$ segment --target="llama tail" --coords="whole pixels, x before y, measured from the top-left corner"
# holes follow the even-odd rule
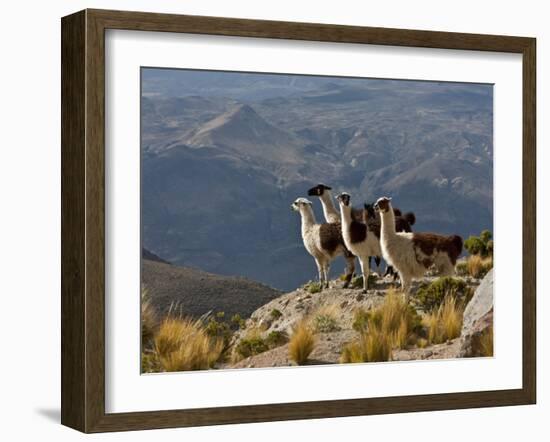
[[[408,212],[404,214],[403,217],[409,224],[411,226],[415,224],[416,220],[415,214],[412,212]]]

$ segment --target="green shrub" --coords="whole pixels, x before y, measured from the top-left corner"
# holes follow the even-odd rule
[[[275,308],[271,310],[270,315],[273,320],[275,320],[279,319],[279,318],[284,315],[277,309]]]
[[[468,251],[470,255],[479,255],[482,257],[492,256],[493,250],[493,246],[492,233],[487,230],[483,230],[479,236],[470,236],[464,243],[464,248]]]
[[[246,326],[246,321],[238,314],[234,314],[231,319],[231,323],[235,328],[240,329],[244,329]]]
[[[475,236],[470,236],[464,243],[464,248],[472,255],[480,255],[484,252],[485,248],[485,246],[480,238]]]
[[[287,341],[288,343],[288,338],[287,334],[281,331],[275,330],[269,333],[265,340],[266,343],[270,349],[273,348],[278,347],[285,344]]]
[[[320,282],[309,281],[309,282],[304,285],[303,288],[305,290],[312,294],[318,293],[322,291],[322,286]]]
[[[456,274],[459,276],[467,276],[469,273],[468,262],[466,261],[458,261],[455,267]]]
[[[416,296],[423,310],[428,312],[438,308],[444,301],[446,297],[451,296],[462,298],[465,304],[467,303],[473,294],[473,290],[463,280],[451,277],[441,277],[428,284],[424,283],[418,290]]]
[[[262,353],[270,349],[267,344],[261,337],[254,337],[247,339],[243,339],[239,341],[234,350],[243,358],[245,358]]]
[[[336,319],[330,315],[319,314],[313,318],[313,326],[316,331],[324,333],[332,332],[340,330]]]
[[[224,320],[225,316],[225,312],[218,312],[214,315],[209,317],[205,327],[205,331],[209,336],[221,338],[224,345],[224,351],[228,349],[234,331],[244,328],[246,324],[244,319],[238,314],[232,316],[229,322]]]

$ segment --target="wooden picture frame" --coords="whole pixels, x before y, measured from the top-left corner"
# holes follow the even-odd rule
[[[86,432],[98,432],[316,418],[528,404],[536,403],[536,142],[536,42],[533,38],[301,23],[98,10],[84,10],[62,19],[62,379],[62,424]],[[298,40],[517,53],[522,55],[523,71],[523,359],[523,385],[520,389],[292,403],[108,414],[105,410],[105,134],[105,29],[152,31]]]

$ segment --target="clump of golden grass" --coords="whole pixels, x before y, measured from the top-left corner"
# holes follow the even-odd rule
[[[368,323],[369,328],[375,327],[382,333],[389,336],[392,347],[403,348],[406,346],[409,338],[414,329],[420,324],[420,319],[416,312],[405,300],[402,295],[393,290],[389,290],[382,305],[370,312]]]
[[[428,343],[427,339],[421,338],[419,338],[416,343],[417,347],[420,348],[425,348],[428,344]]]
[[[493,352],[493,327],[491,326],[486,330],[484,331],[480,337],[479,344],[480,352],[480,356],[485,357],[492,357],[494,353]]]
[[[481,278],[486,275],[493,266],[493,258],[490,256],[486,257],[482,257],[479,255],[472,255],[468,257],[467,264],[468,271],[469,275],[475,278]]]
[[[158,326],[158,318],[155,310],[151,302],[149,294],[147,288],[142,288],[141,293],[141,337],[142,347],[147,347],[152,341],[156,330]]]
[[[358,340],[343,347],[342,353],[340,359],[340,363],[380,362],[387,361],[391,359],[392,344],[390,335],[381,331],[378,327],[374,326],[366,333],[361,333]]]
[[[207,369],[212,367],[216,361],[220,358],[223,350],[223,341],[218,338],[213,338],[209,336],[200,320],[193,320],[179,317],[169,316],[162,321],[156,334],[154,340],[154,350],[161,366],[164,371],[181,371]]]
[[[309,321],[305,320],[301,320],[294,328],[289,342],[288,349],[289,358],[297,364],[302,365],[306,363],[315,346],[316,341],[316,337],[310,326]]]
[[[428,328],[428,343],[433,344],[439,344],[455,338],[459,336],[461,331],[463,315],[464,309],[462,303],[458,302],[455,297],[448,297],[437,309],[426,315],[423,321],[424,325]]]
[[[391,359],[391,352],[393,348],[404,348],[411,342],[416,341],[415,330],[420,324],[420,318],[416,312],[401,295],[394,290],[389,290],[382,305],[369,312],[359,308],[354,315],[353,328],[360,333],[358,340],[347,345],[342,349],[341,362],[374,362],[387,361]]]

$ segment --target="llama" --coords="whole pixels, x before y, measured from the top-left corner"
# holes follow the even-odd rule
[[[363,293],[366,293],[368,288],[368,280],[370,272],[369,259],[372,256],[381,256],[380,243],[378,239],[368,228],[368,223],[363,223],[355,220],[352,215],[352,208],[350,205],[351,196],[347,193],[341,193],[336,198],[339,203],[342,222],[341,225],[343,239],[346,246],[352,253],[358,257],[360,263],[363,279]]]
[[[379,214],[378,215],[374,208],[374,203],[369,204],[365,203],[364,206],[363,222],[369,224],[369,228],[380,240],[380,234],[381,222]],[[408,212],[403,215],[399,209],[393,207],[393,211],[395,216],[395,224],[397,232],[412,232],[411,226],[415,224],[416,220],[415,214],[412,212]],[[387,265],[383,277],[392,276],[394,281],[397,279],[398,275],[391,265]],[[378,268],[380,261],[380,256],[375,257],[375,262]]]
[[[461,237],[456,235],[447,236],[431,233],[396,232],[394,218],[395,218],[391,203],[391,198],[383,197],[377,200],[375,207],[380,213],[381,221],[381,248],[384,259],[396,269],[400,274],[404,296],[408,298],[410,291],[412,280],[423,277],[426,272],[433,264],[441,275],[453,275],[457,258],[461,254],[463,242]]]
[[[340,255],[344,255],[347,264],[344,288],[348,286],[355,270],[355,258],[346,248],[342,239],[340,223],[329,223],[317,224],[315,218],[312,207],[312,202],[304,198],[297,198],[291,205],[292,210],[300,212],[301,218],[301,232],[304,245],[309,254],[314,258],[317,266],[321,288],[329,288],[329,273],[331,261]]]

